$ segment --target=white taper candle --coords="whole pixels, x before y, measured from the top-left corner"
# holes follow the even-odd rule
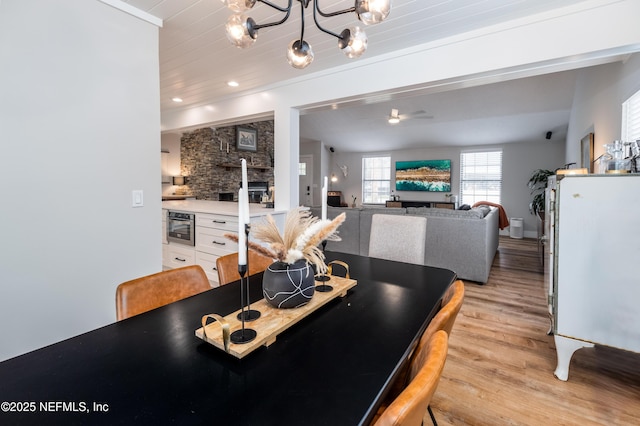
[[[238,201],[243,202],[243,210],[244,216],[243,216],[245,224],[250,224],[250,215],[248,193],[247,164],[246,159],[241,159],[242,173],[242,188],[244,189],[243,194],[243,199]]]
[[[243,197],[244,188],[240,188],[238,192],[238,265],[247,266],[246,236],[245,231],[245,216],[244,211],[245,205],[242,201],[244,196]]]
[[[322,214],[321,219],[326,221],[327,217],[327,205],[328,189],[327,191],[328,185],[328,179],[326,175],[324,178],[324,184],[322,188]]]

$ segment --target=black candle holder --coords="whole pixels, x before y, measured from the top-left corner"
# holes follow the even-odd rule
[[[245,311],[244,282],[244,278],[246,274],[248,269],[248,265],[239,265],[238,270],[241,278],[240,282],[241,292],[241,313],[238,314],[238,319],[241,320],[241,329],[233,332],[230,336],[230,341],[234,343],[239,344],[247,343],[255,339],[258,333],[254,330],[249,328],[245,328],[246,315],[244,315]],[[247,278],[247,290],[248,288],[248,276]]]
[[[242,300],[241,305],[243,309],[238,313],[237,318],[238,320],[250,322],[256,320],[261,317],[261,312],[257,310],[252,310],[250,305],[249,286],[249,276],[248,272],[249,268],[249,260],[248,243],[250,228],[250,224],[245,224],[245,232],[247,245],[243,248],[239,248],[239,250],[242,249],[246,250],[246,256],[247,264],[245,268],[244,274],[246,274],[246,299],[243,293],[245,286],[243,286],[243,274],[240,270],[240,264],[239,267],[239,271],[241,278],[241,298]],[[247,306],[247,310],[243,310],[245,305]]]
[[[243,320],[248,322],[256,320],[261,317],[261,312],[255,309],[251,309],[249,297],[249,275],[246,278],[246,298],[244,299],[243,308],[246,303],[247,310],[242,310],[237,315],[238,320]],[[241,284],[242,286],[242,281]]]
[[[326,284],[320,284],[315,286],[315,290],[319,292],[329,292],[333,290],[333,286]],[[323,274],[315,277],[315,280],[319,282],[324,282],[328,281],[332,278],[324,273]],[[323,240],[321,244],[323,253],[324,253],[326,247],[327,241]]]

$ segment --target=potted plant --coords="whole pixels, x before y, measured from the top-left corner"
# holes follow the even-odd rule
[[[547,185],[548,177],[554,175],[554,171],[543,169],[536,169],[533,173],[529,180],[527,185],[531,190],[531,194],[533,197],[529,205],[530,214],[537,214],[542,219],[544,219],[545,207],[545,189]]]

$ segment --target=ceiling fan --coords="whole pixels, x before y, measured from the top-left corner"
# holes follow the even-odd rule
[[[415,118],[422,119],[431,119],[435,117],[427,115],[426,111],[422,110],[417,111],[410,113],[404,114],[400,114],[398,109],[391,109],[391,112],[387,120],[390,124],[396,124],[402,121]]]

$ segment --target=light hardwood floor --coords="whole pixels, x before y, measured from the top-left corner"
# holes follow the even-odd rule
[[[546,334],[549,328],[543,273],[538,256],[536,241],[531,239],[517,240],[501,236],[500,244],[487,285],[465,282],[465,300],[451,334],[448,356],[442,378],[431,404],[439,425],[640,425],[640,355],[604,347],[579,349],[571,359],[568,382],[559,381],[553,374],[557,363],[553,337]],[[427,414],[423,425],[433,424]],[[640,324],[626,324],[630,327],[640,327]]]

